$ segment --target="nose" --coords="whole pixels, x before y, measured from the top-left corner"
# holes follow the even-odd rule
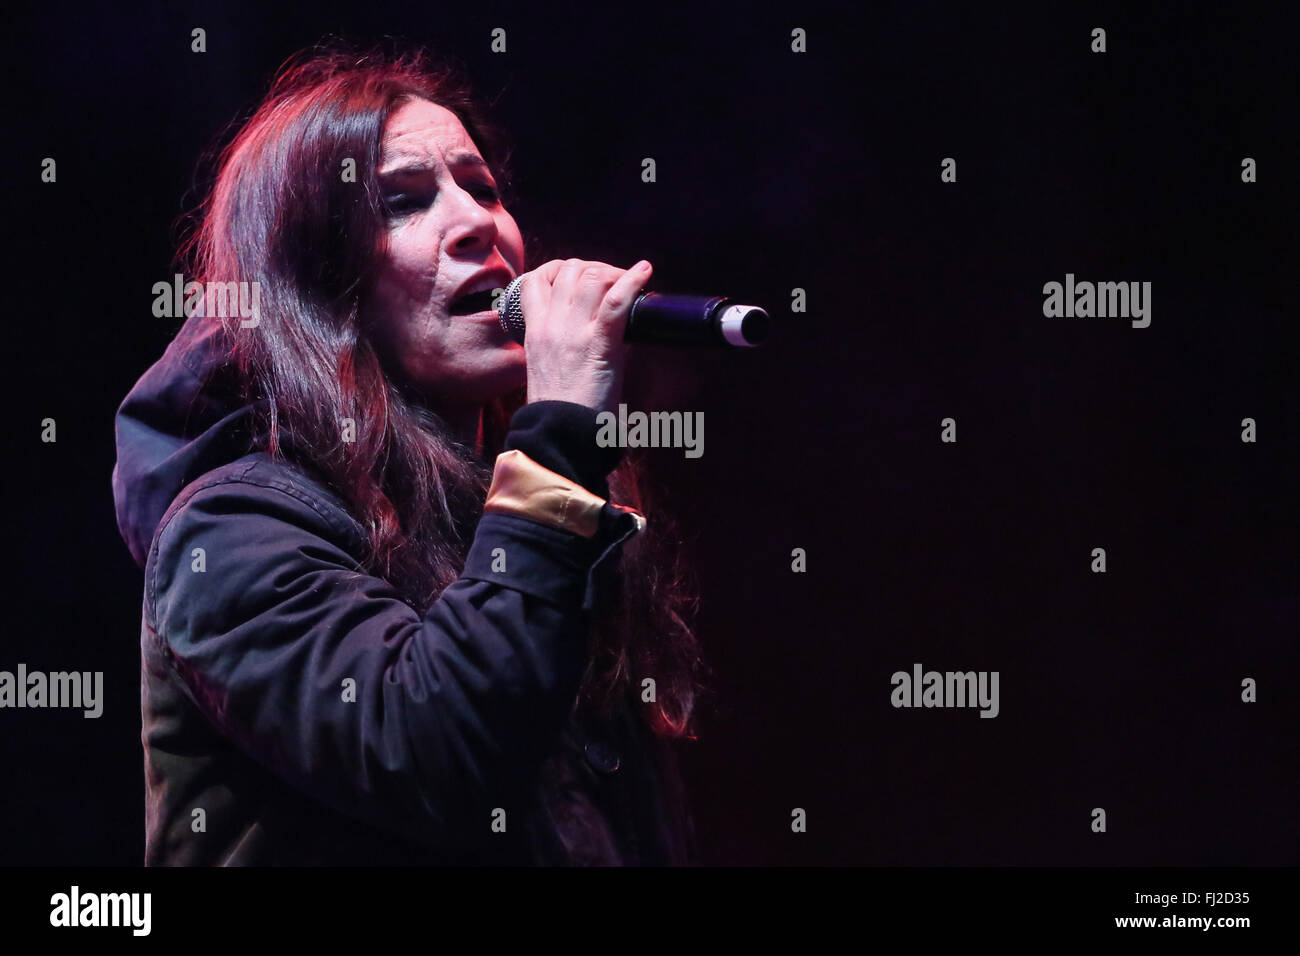
[[[457,190],[458,202],[454,215],[454,226],[448,231],[447,244],[452,251],[459,254],[469,253],[481,247],[491,248],[497,237],[496,219],[492,212],[481,205],[476,198],[464,190]]]

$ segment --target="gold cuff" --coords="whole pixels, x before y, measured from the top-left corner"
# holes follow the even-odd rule
[[[597,534],[604,500],[579,484],[542,466],[517,449],[501,453],[496,460],[493,477],[484,506],[484,511],[517,515],[590,538]]]

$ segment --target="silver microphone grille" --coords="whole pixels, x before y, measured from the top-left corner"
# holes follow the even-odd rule
[[[496,301],[501,326],[506,333],[519,344],[523,344],[525,336],[525,324],[521,302],[520,287],[523,275],[513,278]]]

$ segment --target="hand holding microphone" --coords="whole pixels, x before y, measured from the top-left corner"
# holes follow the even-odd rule
[[[627,271],[601,262],[570,259],[551,261],[514,279],[498,299],[498,310],[504,315],[504,303],[511,300],[515,314],[530,316],[525,330],[521,320],[517,332],[506,329],[525,346],[528,401],[559,400],[573,402],[601,410],[614,410],[621,396],[627,349],[624,337],[627,318],[638,293],[653,273],[650,263],[643,261]]]
[[[769,315],[762,308],[738,304],[723,296],[671,295],[641,291],[632,304],[626,322],[625,341],[682,346],[715,346],[752,347],[763,343],[770,334],[771,326]],[[517,342],[524,343],[526,323],[526,310],[522,289],[526,273],[513,280],[495,302],[503,329]],[[553,267],[558,260],[541,268]]]
[[[717,346],[750,347],[763,343],[771,330],[769,316],[759,307],[736,304],[721,296],[667,295],[642,291],[653,270],[644,259],[628,271],[599,262],[572,259],[551,261],[512,280],[495,302],[503,329],[526,348],[529,402],[550,399],[573,401],[603,410],[613,410],[621,394],[627,343],[638,342],[684,346]]]

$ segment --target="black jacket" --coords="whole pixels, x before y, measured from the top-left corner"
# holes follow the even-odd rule
[[[361,569],[362,529],[339,498],[310,472],[248,448],[249,407],[237,401],[217,322],[188,319],[160,360],[142,376],[118,410],[114,490],[119,528],[144,575],[142,630],[142,731],[146,779],[146,865],[476,864],[678,864],[695,862],[694,840],[671,745],[646,730],[632,698],[610,719],[598,720],[577,704],[591,603],[605,576],[597,572],[645,522],[640,514],[605,501],[618,450],[596,448],[594,410],[566,402],[535,402],[517,411],[461,576],[422,614],[402,601],[390,583]],[[573,524],[581,503],[584,529]]]

